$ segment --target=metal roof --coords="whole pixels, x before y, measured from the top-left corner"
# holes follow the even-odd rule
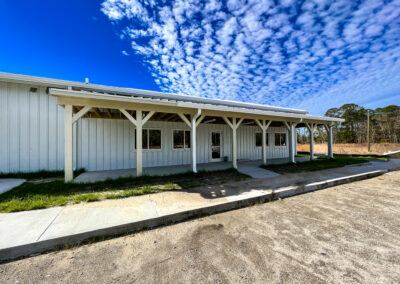
[[[224,112],[246,113],[269,116],[270,117],[278,117],[293,118],[301,120],[314,120],[320,122],[342,122],[343,120],[338,118],[315,116],[307,114],[296,113],[292,113],[277,111],[254,109],[249,110],[249,108],[236,106],[219,105],[210,103],[203,103],[191,102],[180,100],[157,98],[152,98],[141,96],[132,96],[116,95],[83,90],[70,90],[51,88],[50,90],[50,94],[57,96],[78,98],[82,98],[104,100],[124,102],[131,102],[148,104],[168,106],[183,108],[196,109],[210,110]]]
[[[65,89],[69,87],[75,90],[81,90],[92,91],[102,93],[106,93],[114,95],[129,96],[156,99],[161,100],[186,102],[188,103],[209,104],[230,107],[236,107],[248,109],[268,111],[297,114],[308,114],[308,112],[304,110],[266,105],[226,100],[205,98],[161,92],[151,91],[137,89],[116,87],[94,84],[89,84],[78,82],[55,79],[8,73],[0,72],[0,81],[4,81],[35,84],[42,85],[49,87],[60,88]]]

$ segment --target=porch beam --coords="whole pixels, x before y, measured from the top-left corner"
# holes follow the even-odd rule
[[[101,118],[102,117],[98,109],[99,108],[93,108],[93,110],[98,118]]]
[[[151,111],[143,118],[142,125],[143,125],[154,115],[155,111]]]
[[[205,115],[201,115],[196,122],[196,127],[201,123],[206,116]]]
[[[191,123],[184,114],[180,113],[178,113],[179,116],[183,121],[184,122],[191,128],[192,127]]]
[[[137,120],[135,118],[134,119],[130,113],[129,113],[124,109],[119,109],[120,112],[125,115],[125,117],[129,120],[136,126],[137,126]]]
[[[62,105],[70,104],[73,105],[86,106],[90,106],[94,108],[99,108],[120,109],[133,110],[140,109],[143,111],[152,111],[175,114],[176,113],[195,114],[197,109],[185,108],[179,108],[175,106],[159,105],[155,103],[157,102],[149,103],[134,102],[128,101],[124,102],[111,100],[99,99],[83,98],[79,98],[65,97],[57,96],[57,104]]]
[[[167,113],[161,113],[157,118],[157,120],[161,120],[163,118],[167,115],[169,114]]]
[[[222,117],[223,119],[229,127],[233,129],[235,127],[233,125],[227,117]]]
[[[74,115],[73,115],[72,119],[72,123],[74,123],[88,112],[91,108],[92,107],[86,106],[85,106]]]
[[[113,118],[112,117],[111,113],[109,109],[105,109],[107,114],[109,118]]]
[[[72,105],[65,105],[64,114],[64,145],[65,149],[64,156],[65,163],[64,166],[65,182],[71,182],[73,179],[73,123],[73,109]]]
[[[290,126],[288,122],[284,121],[283,122],[287,130],[290,131]]]

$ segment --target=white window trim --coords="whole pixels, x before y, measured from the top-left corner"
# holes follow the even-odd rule
[[[141,130],[159,130],[161,134],[161,148],[159,149],[154,149],[142,148],[142,151],[146,151],[146,152],[150,151],[155,152],[164,150],[163,149],[163,130],[160,128],[144,128]],[[136,146],[136,128],[134,128],[134,132],[133,147],[134,152],[138,151],[137,150],[135,146]],[[148,136],[148,145],[149,143],[149,134]]]
[[[185,131],[187,131],[191,132],[191,129],[172,129],[172,136],[171,138],[172,142],[171,146],[173,151],[190,151],[191,149],[191,147],[187,148],[174,148],[174,131],[184,131],[184,146],[185,144],[185,140],[186,134],[185,136]]]
[[[266,147],[269,148],[271,144],[269,140],[270,140],[271,132],[266,132],[268,139]],[[261,131],[257,131],[256,130],[255,135],[258,133],[261,133],[262,136],[262,132]],[[262,145],[258,146],[254,146],[257,148],[262,148]],[[255,142],[256,144],[256,141]]]
[[[273,144],[275,148],[281,148],[288,147],[288,136],[287,132],[275,132],[273,136],[274,136],[274,139]],[[275,134],[285,134],[285,145],[276,145],[275,140]]]

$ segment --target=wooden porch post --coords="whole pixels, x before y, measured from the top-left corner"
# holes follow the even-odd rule
[[[324,125],[325,128],[327,132],[328,136],[328,157],[332,159],[334,158],[333,155],[333,126],[331,125]]]
[[[136,110],[136,119],[132,117],[133,116],[124,109],[119,109],[121,113],[125,115],[125,116],[130,122],[136,126],[136,168],[137,176],[142,176],[143,172],[142,161],[142,135],[143,125],[152,117],[155,112],[156,111],[150,111],[143,119],[143,111],[141,110]]]
[[[289,158],[289,162],[294,163],[295,163],[295,150],[294,146],[295,146],[294,138],[295,126],[298,124],[293,122],[288,122],[284,121],[284,126],[285,124],[287,131],[288,129],[288,142]]]
[[[142,176],[143,172],[142,163],[142,128],[143,130],[142,123],[142,111],[137,109],[136,114],[136,165],[137,177]]]
[[[64,169],[65,177],[65,182],[71,182],[73,179],[73,124],[80,118],[88,112],[92,108],[88,106],[83,107],[80,111],[73,115],[73,105],[65,105],[64,113],[65,117],[64,119],[65,129],[64,138],[65,142],[65,151],[64,155],[65,163]]]
[[[232,131],[232,162],[233,168],[237,169],[237,130],[240,125],[244,119],[245,118],[240,118],[239,122],[238,120],[237,122],[237,118],[233,117],[231,123],[227,117],[223,117],[224,121],[231,127]]]
[[[289,160],[293,163],[296,163],[295,151],[296,143],[295,139],[296,131],[296,127],[295,129],[296,123],[291,123],[290,125],[290,129],[289,133],[290,137],[290,141],[289,145],[290,147],[290,151],[291,155],[290,156],[291,160]]]
[[[261,120],[261,122],[257,119],[253,120],[256,122],[261,129],[262,131],[262,156],[263,164],[266,165],[267,163],[267,143],[266,138],[267,130],[272,121],[268,121],[268,123],[267,124],[265,119]]]
[[[192,171],[197,174],[197,140],[197,127],[200,123],[205,117],[204,115],[201,115],[201,109],[198,109],[197,113],[196,114],[191,116],[191,120],[189,121],[186,116],[182,113],[178,113],[178,114],[183,121],[184,122],[190,127],[191,131],[191,152],[192,160],[191,158],[192,164]]]
[[[64,157],[65,161],[64,171],[65,175],[65,182],[71,182],[73,179],[73,129],[72,125],[73,111],[72,105],[65,105],[64,114],[65,114],[64,123],[64,128],[65,132],[64,136],[65,142],[64,141],[65,151]]]
[[[193,115],[191,119],[191,144],[192,164],[192,171],[197,174],[197,127],[204,118],[206,116],[201,116],[201,109],[198,109],[197,114]]]
[[[312,123],[310,124],[306,123],[307,128],[309,132],[310,138],[310,160],[313,160],[314,158],[314,133],[316,125]]]

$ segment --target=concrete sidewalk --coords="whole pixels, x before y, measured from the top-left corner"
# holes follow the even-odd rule
[[[1,194],[10,190],[24,183],[27,180],[23,179],[8,178],[4,179],[0,179],[0,194]]]
[[[344,182],[350,176],[373,172],[371,176],[376,175],[378,170],[393,170],[400,169],[400,160],[393,160],[389,162],[374,161],[368,164],[348,166],[341,168],[298,174],[289,174],[260,179],[254,179],[214,186],[196,188],[186,191],[171,191],[122,199],[111,200],[38,210],[13,213],[0,213],[0,260],[45,250],[57,245],[77,242],[95,236],[115,234],[154,226],[184,219],[202,214],[208,214],[225,211],[243,206],[259,200],[268,200],[277,195],[283,197],[291,193],[295,194],[321,188],[321,182],[331,186],[335,184],[333,180],[339,178]],[[304,190],[307,186],[310,190]]]

